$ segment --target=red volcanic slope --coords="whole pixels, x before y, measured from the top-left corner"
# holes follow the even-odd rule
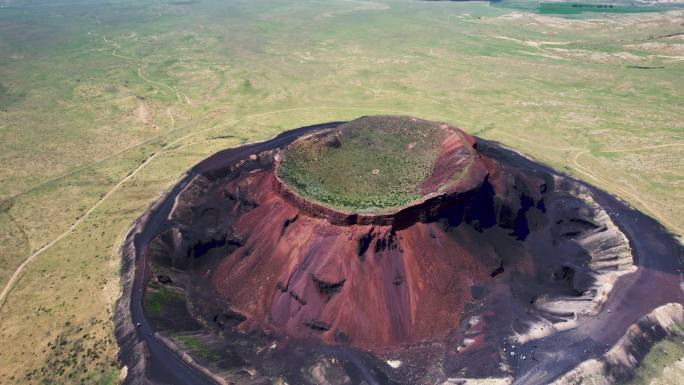
[[[272,174],[265,171],[254,174],[241,182],[252,191],[261,191],[256,198],[259,206],[240,217],[233,227],[247,238],[245,244],[223,260],[211,278],[220,293],[225,293],[236,309],[249,317],[242,327],[270,325],[284,330],[290,335],[305,335],[311,332],[311,327],[325,329],[322,336],[330,341],[349,338],[355,345],[377,347],[441,336],[458,325],[463,304],[470,299],[470,287],[474,281],[487,281],[491,267],[482,265],[442,232],[437,225],[419,223],[393,233],[390,226],[357,225],[336,226],[323,219],[300,214],[299,210],[273,191]],[[372,232],[376,240],[362,256],[358,256],[360,240]],[[282,235],[283,223],[290,222]],[[248,250],[250,257],[244,258]]]
[[[483,181],[475,175],[479,170],[473,170],[468,168],[470,167],[482,169],[482,163],[477,153],[474,149],[475,140],[473,137],[462,131],[443,124],[439,127],[445,133],[436,162],[433,167],[432,175],[423,182],[420,187],[422,194],[427,194],[435,192],[446,187],[450,190],[455,189],[459,189],[459,186],[448,186],[448,183],[458,179],[458,174],[465,172],[470,173],[471,178],[463,178],[467,181],[480,183]],[[460,191],[465,191],[462,187]]]
[[[397,230],[386,221],[375,224],[350,220],[351,225],[337,225],[326,219],[331,215],[346,215],[315,205],[300,210],[307,203],[295,195],[284,193],[272,168],[254,173],[224,185],[225,192],[247,191],[250,199],[258,204],[255,208],[239,216],[232,227],[245,237],[245,243],[222,261],[210,275],[213,286],[239,312],[247,316],[247,320],[239,326],[246,330],[259,327],[274,330],[290,336],[320,335],[328,342],[350,342],[356,346],[377,349],[429,339],[439,339],[458,326],[465,303],[471,300],[470,287],[476,282],[488,282],[493,267],[472,255],[446,234],[439,225],[416,222]],[[457,194],[477,187],[482,184],[488,173],[485,163],[473,148],[474,139],[458,129],[459,135],[448,135],[436,164],[432,178],[426,181],[423,190],[434,190],[437,182],[456,171],[466,173],[457,186],[450,186],[448,194]],[[467,158],[469,166],[464,169],[462,160]]]

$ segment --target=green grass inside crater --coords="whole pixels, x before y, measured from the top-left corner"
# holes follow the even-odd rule
[[[283,161],[278,172],[283,181],[301,195],[331,206],[349,211],[367,212],[401,206],[421,197],[418,186],[430,175],[439,151],[440,141],[437,124],[418,120],[390,118],[365,118],[347,124],[329,133],[319,141],[300,142],[286,150]]]

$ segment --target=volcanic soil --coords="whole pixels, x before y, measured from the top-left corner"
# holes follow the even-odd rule
[[[328,383],[442,383],[449,378],[516,377],[514,344],[528,344],[527,358],[536,360],[531,345],[597,317],[617,280],[636,271],[630,242],[585,185],[529,161],[511,161],[513,155],[447,124],[395,116],[364,117],[298,139],[293,143],[256,152],[242,160],[196,173],[176,197],[165,224],[149,245],[147,256],[156,292],[163,289],[184,293],[187,308],[194,319],[188,332],[203,324],[207,341],[231,358],[211,367],[227,379],[235,379],[249,367],[250,378],[280,376],[293,383],[311,384]],[[344,158],[360,151],[379,154],[360,161]],[[337,176],[331,160],[347,159],[350,169],[340,169]],[[382,190],[399,191],[390,199],[382,199]],[[403,167],[416,169],[407,177],[396,171]],[[681,303],[681,294],[668,300]],[[156,318],[167,313],[157,309]]]

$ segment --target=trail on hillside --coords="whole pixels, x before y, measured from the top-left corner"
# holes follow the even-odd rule
[[[572,166],[580,173],[602,184],[610,187],[610,189],[619,194],[624,194],[638,203],[658,219],[663,224],[680,234],[684,234],[684,229],[670,221],[667,216],[654,207],[643,200],[637,194],[609,182],[597,176],[579,163],[579,158],[584,155],[590,152],[589,150],[584,150],[575,154],[575,155],[571,160]],[[673,143],[671,144],[664,144],[660,145],[646,146],[630,149],[603,150],[599,152],[612,153],[635,152],[645,150],[676,146],[684,146],[684,143]]]
[[[67,171],[64,173],[46,180],[26,190],[7,197],[1,200],[0,201],[0,205],[2,205],[9,201],[38,189],[48,184],[73,174],[84,169],[98,164],[111,159],[124,153],[151,142],[164,136],[169,134],[171,132],[166,132],[133,145],[104,158],[85,164],[80,165]],[[108,40],[106,36],[102,36],[104,41],[114,46],[115,47],[111,54],[116,57],[132,61],[139,61],[138,59],[117,54],[117,51],[120,47],[116,41]],[[166,108],[166,115],[168,116],[171,123],[171,129],[175,129],[175,117],[172,112],[173,105]],[[216,109],[202,114],[201,117],[218,110]],[[176,89],[177,92],[179,92],[189,100],[185,94]],[[94,32],[90,32],[87,34],[95,34]]]
[[[636,193],[609,182],[593,173],[578,161],[581,157],[592,151],[573,146],[563,147],[556,147],[547,145],[528,139],[519,136],[515,136],[505,132],[498,132],[504,136],[512,138],[519,141],[529,143],[535,146],[556,151],[567,152],[573,155],[569,160],[571,167],[581,174],[605,186],[609,186],[608,190],[612,191],[617,195],[622,195],[631,198],[654,216],[658,220],[662,223],[680,234],[684,234],[684,228],[677,225],[667,218],[668,216],[639,197]],[[603,153],[623,153],[636,152],[661,148],[684,146],[684,142],[671,143],[624,148],[608,149],[597,151]]]
[[[127,181],[133,177],[156,157],[168,151],[183,147],[196,142],[187,143],[174,149],[171,148],[183,140],[209,130],[224,126],[220,124],[186,134],[166,145],[159,151],[154,153],[128,175],[120,181],[88,210],[71,226],[63,233],[29,256],[15,271],[0,294],[0,310],[3,307],[8,294],[24,269],[29,264],[37,257],[69,234],[79,225],[96,209]],[[303,110],[329,109],[346,110],[358,110],[400,114],[417,114],[417,112],[359,107],[327,106],[312,106],[308,107],[296,107],[270,111],[266,111],[248,115],[224,124],[229,127],[247,119],[279,113]],[[539,146],[560,151],[580,151],[571,159],[572,165],[577,171],[594,180],[605,185],[613,186],[604,180],[596,176],[579,164],[578,159],[583,155],[589,152],[589,150],[582,150],[576,147],[569,147],[559,148],[536,143],[524,138],[514,137],[518,140],[529,142]],[[665,225],[681,233],[683,232],[681,228],[670,221],[661,213],[646,203],[635,194],[613,185],[615,191],[630,197],[643,206]],[[601,152],[631,152],[664,147],[679,146],[684,146],[683,142],[640,147],[602,150]],[[505,136],[513,136],[503,132]]]
[[[150,156],[142,163],[107,192],[73,224],[65,231],[47,244],[27,257],[22,263],[14,272],[0,294],[0,310],[4,306],[7,297],[16,282],[25,268],[40,255],[76,229],[86,218],[119,189],[122,185],[133,177],[153,160],[160,155],[168,151],[178,143],[190,137],[197,135],[210,129],[213,129],[224,125],[216,125],[186,134],[167,144],[161,149]],[[327,106],[313,106],[309,107],[296,107],[270,111],[266,111],[248,115],[225,124],[231,126],[248,119],[279,113],[306,110],[326,109],[371,111],[404,114],[414,114],[417,112],[413,112],[357,107]]]

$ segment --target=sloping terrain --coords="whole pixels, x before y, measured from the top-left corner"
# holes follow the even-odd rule
[[[436,189],[436,193],[392,212],[362,213],[338,211],[290,191],[289,185],[276,176],[276,169],[291,148],[298,148],[305,142],[319,143],[331,130],[303,137],[289,147],[274,147],[254,153],[236,163],[222,164],[215,159],[211,170],[195,174],[179,192],[168,215],[169,222],[148,247],[154,283],[185,292],[188,309],[209,334],[201,334],[220,358],[222,352],[236,358],[215,368],[228,380],[244,372],[246,363],[259,375],[272,378],[278,370],[295,383],[323,383],[301,377],[307,365],[323,365],[295,355],[286,360],[281,354],[310,351],[313,360],[335,357],[352,366],[342,370],[349,375],[371,364],[373,374],[359,375],[385,383],[445,382],[450,378],[523,377],[531,373],[523,363],[534,361],[559,348],[557,336],[566,333],[584,335],[599,318],[606,317],[605,303],[620,297],[614,288],[636,272],[631,244],[590,189],[573,180],[507,152],[490,143],[475,140],[462,133],[475,156],[473,168],[459,178],[458,188]],[[365,360],[350,363],[344,356],[358,349],[373,352],[375,358],[399,363],[395,369]],[[682,300],[675,290],[669,297],[654,293],[641,299],[644,309]],[[615,330],[625,329],[640,317],[641,304],[623,315]],[[441,151],[434,164],[460,166],[454,157],[451,151]],[[581,339],[577,346],[599,354],[606,346]],[[583,354],[564,358],[564,365],[580,364]],[[411,122],[410,118],[374,117],[381,120]],[[675,279],[662,282],[664,288],[677,285]],[[614,333],[606,340],[615,342],[622,334]],[[547,380],[562,374],[549,370]],[[241,341],[239,350],[231,340]]]
[[[407,114],[459,124],[481,138],[496,140],[620,197],[676,234],[684,233],[683,161],[684,127],[681,104],[684,97],[682,11],[629,14],[588,13],[567,17],[494,7],[485,2],[355,1],[184,1],[88,2],[32,0],[10,2],[0,10],[0,175],[0,298],[0,383],[25,384],[117,383],[120,373],[134,369],[117,360],[118,347],[114,335],[114,303],[121,294],[121,246],[124,235],[139,216],[197,162],[220,150],[267,139],[289,128],[371,114]],[[623,206],[605,212],[623,230],[638,218],[630,243],[649,234],[666,234],[644,216],[627,215]],[[673,247],[665,237],[649,237],[631,249],[641,262],[659,258]],[[643,289],[667,297],[666,273],[629,278]],[[644,294],[633,290],[625,298],[638,299]],[[202,354],[204,347],[188,344]],[[139,115],[142,103],[148,113]]]

